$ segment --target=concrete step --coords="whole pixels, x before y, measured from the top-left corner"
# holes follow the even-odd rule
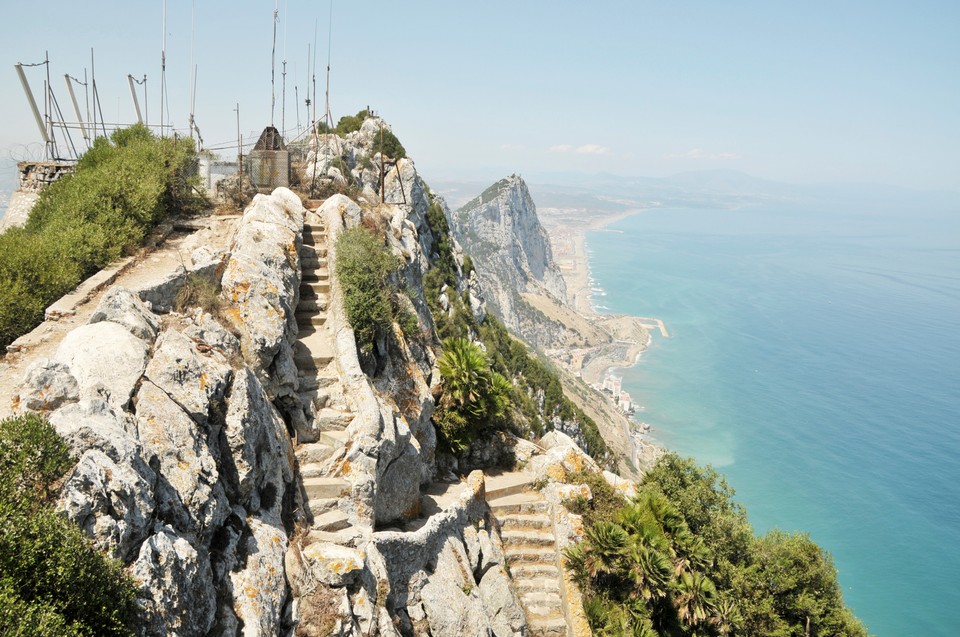
[[[319,328],[325,325],[327,321],[327,317],[326,313],[319,312],[312,310],[302,310],[298,309],[295,316],[299,328],[315,327]]]
[[[315,425],[323,431],[338,430],[343,430],[354,420],[354,414],[347,410],[323,407],[315,416],[314,421]]]
[[[340,430],[331,430],[327,431],[321,431],[320,436],[320,442],[331,446],[337,449],[346,445],[350,438],[347,432]]]
[[[552,614],[531,614],[527,618],[529,633],[532,637],[558,637],[567,635],[566,621],[562,613],[554,613]]]
[[[304,298],[314,296],[329,295],[330,291],[330,283],[328,278],[322,280],[314,276],[308,275],[304,275],[300,289],[301,297],[301,303]],[[305,290],[305,287],[309,287],[309,291]]]
[[[318,257],[314,253],[309,256],[301,256],[301,270],[305,271],[322,267],[327,268],[327,259]]]
[[[316,298],[318,297],[325,298],[328,293],[320,289],[326,286],[326,283],[311,281],[307,281],[305,282],[301,282],[299,289],[301,301],[306,298]]]
[[[515,581],[519,581],[529,579],[539,579],[544,578],[556,581],[559,576],[559,570],[555,564],[547,563],[519,563],[510,565],[510,572]]]
[[[318,376],[307,371],[305,374],[298,375],[297,379],[298,381],[298,388],[301,393],[314,392],[321,388]]]
[[[555,564],[557,555],[555,547],[541,546],[505,546],[504,551],[511,564],[511,573],[514,564],[529,563],[538,563]]]
[[[303,231],[303,243],[313,245],[324,243],[325,245],[328,236],[326,230],[322,228],[317,228],[309,229],[305,227]]]
[[[502,530],[515,529],[547,529],[551,528],[551,521],[547,514],[539,513],[527,514],[515,513],[510,513],[499,516]]]
[[[495,499],[524,492],[530,490],[531,486],[535,479],[533,475],[525,473],[510,473],[501,475],[492,475],[486,479],[486,494],[487,500]]]
[[[505,546],[555,546],[555,537],[552,531],[516,529],[502,531],[501,536]]]
[[[514,581],[518,591],[522,594],[526,592],[535,592],[539,591],[555,593],[559,595],[560,591],[560,586],[557,578],[542,577],[538,578],[525,578],[515,577]]]
[[[306,286],[300,285],[300,301],[297,305],[297,311],[305,310],[309,310],[313,312],[327,312],[327,307],[330,303],[330,295],[326,292],[320,290],[316,290],[312,286]]]
[[[506,496],[491,498],[488,493],[487,501],[491,509],[496,516],[513,513],[545,513],[549,512],[549,503],[545,501],[539,493],[521,493]]]
[[[329,387],[339,382],[339,378],[335,376],[320,376],[310,374],[298,376],[299,388],[300,392],[310,392]]]
[[[327,247],[324,245],[315,245],[311,243],[309,244],[304,242],[299,251],[301,258],[308,257],[325,258],[327,255]]]
[[[350,484],[341,478],[324,476],[315,476],[303,479],[303,485],[309,500],[331,498],[338,498],[350,492]]]
[[[337,509],[326,512],[314,517],[313,529],[330,532],[342,531],[350,527],[349,519],[345,513]]]
[[[316,268],[304,269],[302,272],[302,281],[306,281],[308,282],[328,280],[330,275],[329,270],[325,267],[321,268]]]
[[[299,464],[301,473],[304,477],[308,477],[304,470],[307,466],[320,464],[334,452],[339,447],[343,445],[339,441],[329,440],[324,440],[322,433],[319,441],[299,444],[295,450],[295,454]]]
[[[319,454],[321,450],[324,446],[329,453],[332,453],[333,447],[325,444],[317,445],[317,443],[307,443],[315,446],[310,456],[309,462],[301,462],[299,466],[300,474],[302,478],[306,478],[321,477],[325,475],[323,460],[326,458]]]
[[[339,498],[328,498],[326,499],[315,499],[309,500],[308,505],[311,514],[315,520],[328,512],[336,509]]]
[[[294,347],[294,360],[299,370],[311,370],[318,369],[328,364],[334,360],[334,354],[331,345],[326,338],[314,338],[306,337],[299,340]],[[325,336],[320,334],[316,334],[312,336]]]
[[[559,592],[542,592],[531,591],[520,593],[521,603],[528,612],[528,614],[535,614],[548,615],[554,612],[558,611],[562,613],[563,604]],[[535,609],[540,612],[532,612]]]

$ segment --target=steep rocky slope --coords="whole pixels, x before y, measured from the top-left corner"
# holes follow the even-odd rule
[[[562,304],[566,299],[565,285],[559,270],[553,260],[549,240],[537,216],[535,206],[525,182],[518,175],[512,175],[488,187],[483,193],[451,215],[451,230],[475,263],[491,311],[503,321],[508,328],[536,346],[551,346],[563,340],[565,329],[561,324],[548,318],[523,298],[525,294],[545,295]]]
[[[308,168],[313,177],[346,190],[307,210],[298,196],[284,188],[257,197],[245,211],[227,253],[198,248],[182,268],[137,290],[112,288],[87,323],[70,332],[51,358],[34,361],[19,389],[14,409],[44,413],[67,441],[78,462],[64,481],[58,507],[101,548],[123,562],[139,588],[140,635],[475,635],[558,634],[571,608],[556,595],[550,598],[549,617],[527,622],[538,597],[509,577],[501,531],[502,514],[490,510],[483,473],[469,473],[456,496],[435,507],[427,497],[452,465],[440,462],[432,416],[438,384],[435,312],[468,312],[472,325],[482,321],[486,312],[479,271],[465,266],[465,254],[455,242],[446,247],[450,270],[436,298],[428,301],[426,280],[441,258],[437,208],[449,219],[443,200],[432,196],[410,159],[391,160],[372,151],[383,120],[368,117],[359,128],[343,137],[316,139]],[[376,231],[396,258],[393,302],[415,317],[415,327],[396,323],[364,354],[345,318],[343,290],[334,268],[339,233],[360,226]],[[533,233],[524,245],[523,285],[563,298],[562,282],[552,273],[548,247],[534,215],[509,233]],[[203,280],[220,287],[219,302],[202,307],[177,302],[178,294]],[[503,436],[514,457],[525,463],[547,452],[533,444]],[[519,180],[508,187],[517,204],[530,198]],[[510,489],[529,489],[535,476],[529,475]],[[510,551],[529,537],[513,533]],[[555,475],[541,461],[540,475]],[[584,455],[566,438],[571,453]],[[472,457],[483,465],[484,449]]]

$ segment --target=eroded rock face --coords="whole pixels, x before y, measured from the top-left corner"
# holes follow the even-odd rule
[[[284,359],[292,360],[292,346],[297,334],[295,311],[298,302],[300,277],[299,256],[305,211],[298,197],[286,188],[278,188],[271,196],[258,195],[244,214],[233,242],[222,280],[222,294],[229,306],[227,313],[239,333],[243,355],[248,365],[257,373],[272,399],[282,395],[292,395],[295,391],[295,378],[282,384],[271,378],[275,361],[282,350]]]
[[[565,284],[553,257],[547,235],[537,216],[535,206],[526,185],[518,175],[512,175],[495,184],[450,216],[451,229],[458,241],[473,259],[483,287],[485,301],[507,327],[535,345],[548,345],[557,337],[553,332],[563,329],[553,324],[527,304],[520,296],[526,292],[544,293],[561,302],[566,302]]]
[[[185,539],[168,527],[164,527],[141,545],[138,557],[128,570],[141,591],[138,599],[142,612],[143,624],[138,627],[139,633],[145,637],[156,637],[204,635],[213,627],[216,609],[216,593],[208,556],[204,550],[199,551]]]
[[[158,334],[160,326],[157,316],[153,314],[139,296],[124,288],[115,285],[104,295],[89,320],[90,324],[105,321],[109,321],[125,327],[130,333],[148,343],[152,343]]]
[[[202,310],[159,317],[142,296],[116,287],[106,293],[89,323],[66,335],[53,360],[36,362],[18,392],[20,408],[45,412],[78,461],[64,480],[57,507],[88,534],[96,547],[123,561],[138,587],[142,614],[137,635],[205,636],[211,634],[282,635],[290,629],[290,599],[283,566],[288,543],[285,504],[293,507],[294,456],[284,417],[274,401],[297,382],[289,345],[297,338],[293,316],[300,276],[298,248],[303,217],[299,199],[287,190],[260,199],[242,220],[230,259],[234,268],[227,277],[227,314],[250,318],[238,338]],[[177,281],[164,279],[145,286],[160,306],[174,293]],[[212,254],[193,270],[209,273],[217,269],[221,256]]]
[[[117,323],[105,321],[81,326],[68,333],[61,343],[54,357],[54,361],[66,367],[77,382],[81,396],[102,395],[114,405],[121,408],[127,405],[134,391],[137,382],[145,369],[148,353],[148,345]]]

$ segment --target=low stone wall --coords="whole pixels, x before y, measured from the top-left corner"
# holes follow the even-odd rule
[[[76,165],[72,163],[39,161],[23,161],[18,163],[18,178],[19,190],[27,192],[39,192],[49,185],[58,181],[64,176],[74,173]]]
[[[351,398],[355,417],[348,429],[351,441],[333,460],[337,473],[352,483],[351,498],[341,501],[340,508],[347,512],[356,527],[371,528],[376,524],[416,516],[419,505],[419,453],[411,443],[412,436],[406,423],[395,415],[391,406],[379,400],[370,381],[362,370],[358,356],[354,332],[347,322],[342,289],[335,274],[336,238],[345,227],[344,216],[359,218],[360,208],[356,203],[341,195],[335,195],[327,200],[317,212],[326,222],[328,234],[328,249],[327,256],[331,285],[328,322],[334,338],[336,364],[345,395]]]

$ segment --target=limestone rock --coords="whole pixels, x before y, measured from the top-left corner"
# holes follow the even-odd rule
[[[146,343],[132,334],[124,327],[116,323],[104,321],[79,327],[66,334],[57,351],[53,361],[67,367],[77,382],[81,397],[102,391],[112,404],[122,407],[127,404],[146,366],[148,347]]]
[[[302,554],[305,572],[303,575],[304,581],[311,583],[321,583],[329,586],[340,587],[345,586],[356,580],[365,566],[364,554],[356,549],[327,542],[315,542],[302,549]]]
[[[471,306],[485,300],[490,309],[511,329],[536,345],[550,346],[563,328],[547,321],[543,315],[527,305],[520,295],[526,292],[543,293],[563,303],[566,299],[565,283],[553,258],[547,235],[537,216],[535,206],[525,183],[518,175],[512,175],[496,183],[451,216],[451,229],[456,239],[472,257],[483,286],[483,294],[471,299]]]
[[[526,625],[524,613],[518,597],[512,585],[512,581],[504,568],[499,566],[490,569],[483,575],[478,587],[480,596],[482,601],[493,632],[498,637],[510,637],[524,629]]]
[[[383,415],[384,425],[380,441],[377,468],[377,488],[375,504],[376,518],[378,522],[383,523],[399,519],[408,519],[416,516],[419,510],[420,494],[419,490],[421,470],[418,450],[411,442],[411,433],[405,421],[386,410]]]
[[[198,423],[205,424],[211,416],[211,406],[222,405],[225,395],[233,376],[233,370],[223,357],[203,346],[174,329],[166,329],[158,339],[153,356],[146,368],[145,377],[168,396]]]
[[[230,307],[224,312],[239,333],[244,358],[260,377],[272,397],[281,392],[279,388],[267,385],[269,371],[281,347],[290,347],[295,339],[296,323],[294,312],[298,301],[300,280],[299,255],[305,211],[298,197],[286,188],[278,188],[270,196],[258,195],[244,213],[231,247],[231,253],[221,280],[223,296]]]
[[[84,531],[98,549],[108,552],[118,559],[127,559],[152,528],[154,504],[152,483],[128,464],[117,464],[99,449],[89,449],[83,453],[78,463],[66,477],[57,504],[57,509]]]
[[[469,595],[459,588],[431,579],[421,592],[422,603],[425,611],[431,634],[435,637],[453,637],[470,636],[487,637],[494,634],[493,630],[483,608],[479,592],[472,589]]]
[[[214,587],[208,556],[203,552],[199,552],[185,539],[178,536],[170,527],[165,527],[141,545],[138,557],[128,570],[139,588],[138,603],[141,608],[142,623],[137,627],[137,634],[142,637],[195,636],[205,635],[213,628],[216,608],[216,591]]]
[[[138,410],[136,418],[140,436],[145,448],[145,453],[156,458],[165,485],[172,489],[177,497],[159,502],[159,514],[176,526],[179,532],[191,532],[207,540],[223,522],[231,510],[220,477],[214,453],[211,449],[207,429],[193,420],[169,395],[152,382],[144,382],[137,397]]]
[[[150,307],[152,311],[159,313],[167,313],[173,310],[177,295],[184,285],[187,277],[187,269],[181,264],[172,272],[158,280],[149,283],[135,290],[138,297]]]
[[[78,463],[65,478],[58,501],[58,508],[85,531],[97,547],[121,559],[129,559],[139,544],[149,533],[153,524],[155,471],[143,460],[142,447],[131,432],[135,429],[128,414],[116,411],[103,400],[87,400],[63,407],[50,416],[51,423],[68,444],[73,455],[80,458]]]
[[[343,221],[344,226],[348,228],[356,227],[360,222],[362,211],[359,205],[344,195],[340,194],[336,194],[326,200],[316,212],[324,219],[333,210]]]
[[[26,375],[17,390],[17,402],[19,411],[28,411],[44,413],[48,413],[55,410],[61,406],[79,400],[79,387],[68,366],[45,359],[38,359],[28,369]]]
[[[128,290],[118,286],[113,286],[103,297],[89,320],[91,324],[103,321],[110,321],[126,328],[135,336],[149,343],[154,341],[159,331],[159,322],[139,296]]]
[[[208,313],[198,309],[192,316],[189,324],[182,329],[182,334],[194,342],[197,351],[205,350],[208,346],[210,350],[220,353],[228,361],[240,360],[241,354],[240,343],[236,336],[229,332]]]
[[[253,517],[248,520],[249,530],[240,541],[239,553],[246,558],[230,576],[232,586],[234,611],[243,625],[243,635],[253,637],[270,637],[282,634],[281,628],[284,605],[288,596],[284,572],[284,557],[287,547],[287,538],[278,517],[272,520]]]
[[[279,516],[286,484],[293,482],[293,466],[292,447],[281,416],[267,398],[262,387],[254,374],[248,370],[241,370],[237,375],[227,399],[227,412],[223,431],[234,472],[233,480],[237,492],[232,498],[251,512],[263,510]]]

